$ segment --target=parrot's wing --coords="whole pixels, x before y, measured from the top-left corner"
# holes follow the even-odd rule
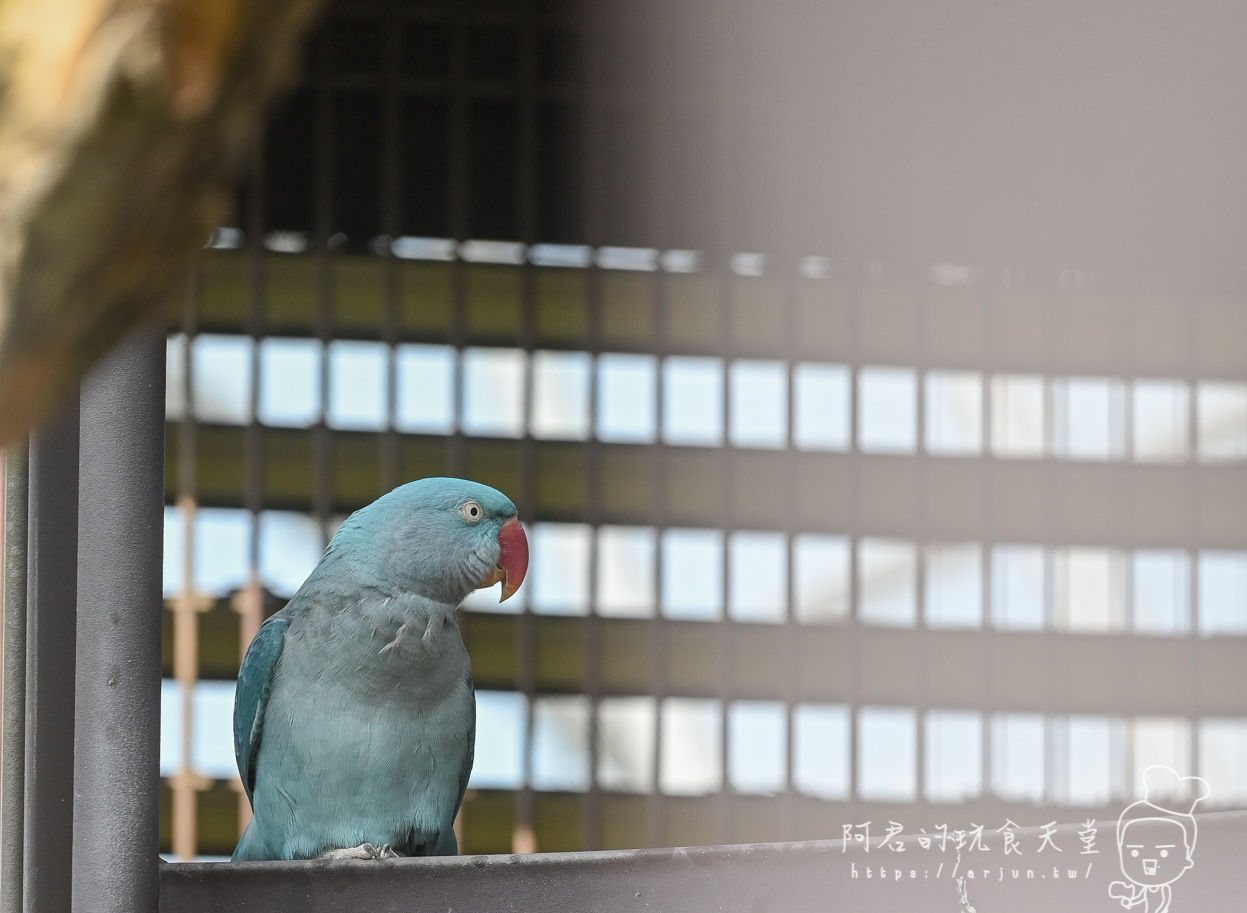
[[[474,761],[476,717],[475,710],[475,700],[473,696],[472,715],[467,734],[467,749],[462,758],[459,775],[459,788],[458,795],[451,818],[452,822],[457,815],[464,798]],[[453,827],[440,833],[432,851],[432,855],[457,855],[458,851],[457,840]],[[466,681],[470,691],[474,691],[474,683],[470,670],[466,673]]]
[[[240,667],[236,689],[233,724],[235,754],[240,776],[248,798],[252,800],[255,781],[255,763],[261,739],[265,711],[276,665],[282,651],[289,623],[284,610],[272,616],[262,625],[249,646]]]
[[[462,763],[459,781],[459,791],[454,810],[456,816],[463,802],[474,761],[475,740],[476,728],[476,711],[474,691],[474,681],[470,669],[466,675],[466,681],[469,689],[473,694],[471,723],[468,731],[467,750]]]

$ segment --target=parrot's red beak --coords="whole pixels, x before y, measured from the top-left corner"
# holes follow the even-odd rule
[[[500,529],[498,535],[500,553],[497,565],[488,577],[477,587],[486,588],[498,582],[502,583],[500,602],[505,601],[518,590],[524,579],[528,567],[529,553],[528,542],[523,527],[516,518],[512,517]]]

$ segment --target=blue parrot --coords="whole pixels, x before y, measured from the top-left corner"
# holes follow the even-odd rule
[[[379,858],[401,855],[449,855],[458,852],[452,825],[464,795],[474,757],[475,701],[469,658],[453,613],[471,590],[501,582],[504,601],[520,587],[528,565],[528,542],[511,500],[488,486],[459,479],[431,478],[405,484],[348,517],[333,537],[322,558],[289,603],[262,625],[246,652],[238,675],[233,722],[236,760],[254,814],[233,855],[234,860],[313,858]]]

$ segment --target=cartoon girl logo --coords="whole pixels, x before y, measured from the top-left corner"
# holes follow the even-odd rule
[[[1154,765],[1144,771],[1144,798],[1128,806],[1120,815],[1117,826],[1117,839],[1121,870],[1128,881],[1114,881],[1108,888],[1109,897],[1119,901],[1122,908],[1140,913],[1169,913],[1172,897],[1172,885],[1192,864],[1197,835],[1197,823],[1193,815],[1195,806],[1209,794],[1208,782],[1198,777],[1181,777],[1173,769],[1163,765]]]

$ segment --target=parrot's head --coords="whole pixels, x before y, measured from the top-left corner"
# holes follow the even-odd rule
[[[349,517],[336,534],[328,552],[348,553],[356,572],[377,578],[369,583],[413,591],[444,604],[457,605],[473,590],[502,582],[501,601],[513,595],[523,582],[528,567],[528,542],[513,502],[499,491],[480,483],[454,478],[426,478],[400,486]]]

